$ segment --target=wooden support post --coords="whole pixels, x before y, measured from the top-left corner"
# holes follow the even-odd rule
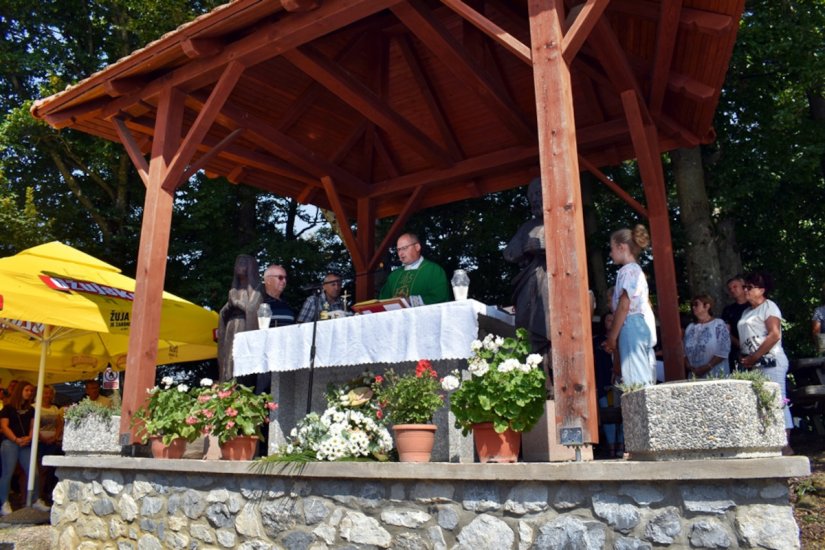
[[[621,96],[636,155],[647,203],[654,262],[654,272],[656,281],[657,315],[660,325],[666,380],[684,379],[683,362],[683,352],[675,271],[664,176],[660,158],[656,127],[648,119],[646,123],[636,90],[626,90]]]
[[[356,242],[363,258],[370,258],[375,248],[375,200],[367,198],[362,198],[357,200],[357,231]],[[372,299],[375,295],[374,268],[368,264],[365,273],[359,273],[356,268],[355,281],[355,298],[356,302]]]
[[[135,434],[131,427],[131,418],[146,399],[146,390],[154,386],[163,290],[174,197],[174,187],[168,188],[163,185],[169,174],[169,168],[181,142],[181,137],[185,94],[173,88],[167,88],[159,96],[158,114],[152,149],[143,215],[137,266],[135,295],[131,317],[132,321],[126,365],[127,371],[124,387],[120,431],[122,444],[126,445],[136,441]]]
[[[580,433],[582,444],[598,442],[597,411],[587,270],[587,259],[570,73],[562,52],[563,0],[528,0],[539,142],[549,291],[549,310],[552,314],[551,338],[556,408],[556,426],[561,429],[573,429],[569,433],[575,436]]]

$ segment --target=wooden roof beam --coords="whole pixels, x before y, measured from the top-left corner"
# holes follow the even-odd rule
[[[423,184],[415,188],[399,213],[382,241],[376,249],[374,253],[366,267],[367,272],[374,271],[381,259],[384,250],[388,249],[392,242],[401,232],[411,215],[416,211],[425,187]]]
[[[384,130],[398,137],[424,158],[439,166],[449,166],[452,161],[447,153],[414,125],[391,108],[356,77],[310,47],[303,47],[284,53],[283,57]]]
[[[245,131],[241,128],[237,128],[211,147],[199,157],[196,161],[191,163],[182,177],[182,181],[187,181],[199,170],[205,168],[209,161],[219,155],[233,141]]]
[[[651,73],[649,96],[649,108],[654,117],[661,112],[668,77],[672,63],[683,0],[673,0],[661,4],[661,12],[657,29],[656,45]]]
[[[486,17],[461,0],[442,0],[440,1],[454,11],[468,22],[473,25],[523,62],[532,68],[532,60],[530,48]]]
[[[717,90],[690,77],[677,73],[671,72],[667,81],[667,88],[676,93],[682,95],[698,102],[703,102],[713,98]]]
[[[208,84],[212,78],[211,73],[233,60],[250,67],[288,51],[394,5],[404,0],[362,0],[334,1],[328,0],[315,10],[304,13],[294,13],[261,27],[255,32],[227,45],[220,54],[194,60],[151,81],[139,91],[110,102],[101,113],[107,118],[127,109],[138,102],[155,96],[166,87],[174,87],[184,90],[195,90]],[[89,108],[82,105],[77,107],[76,116]]]
[[[111,97],[118,97],[134,93],[142,88],[146,83],[146,79],[141,77],[126,77],[116,79],[108,80],[103,83],[103,87],[106,93]]]
[[[725,35],[738,20],[723,14],[713,13],[699,9],[681,7],[679,18],[679,29],[717,36]],[[660,8],[663,7],[660,2],[653,2],[645,0],[610,0],[609,11],[622,13],[651,20],[656,20],[661,16]]]
[[[435,121],[448,152],[455,162],[465,157],[463,153],[454,132],[447,119],[445,111],[433,89],[431,82],[425,71],[418,55],[415,51],[408,35],[402,35],[397,38],[396,43],[415,81],[432,117]]]
[[[583,4],[578,5],[569,13],[568,20],[569,27],[565,33],[562,44],[562,50],[565,61],[569,66],[601,17],[610,0],[588,0]]]
[[[222,51],[225,45],[223,41],[218,39],[200,38],[191,37],[181,42],[181,47],[185,55],[191,59],[196,59],[216,55]]]
[[[591,162],[585,156],[579,155],[579,161],[582,166],[596,177],[601,182],[605,185],[634,210],[645,218],[648,218],[648,213],[646,208],[637,201],[616,183],[610,179]]]
[[[349,223],[348,217],[344,209],[338,192],[330,177],[324,175],[321,179],[322,185],[334,213],[335,213],[342,238],[351,254],[355,270],[362,273],[367,271],[365,261]]]
[[[337,165],[342,161],[353,148],[358,141],[364,136],[367,129],[370,125],[369,121],[363,120],[361,123],[354,127],[346,139],[329,159],[330,163]]]
[[[536,138],[535,130],[527,123],[522,115],[508,98],[506,94],[466,52],[441,23],[420,0],[411,0],[394,6],[390,9],[401,21],[454,75],[461,83],[476,92],[478,96],[509,131],[521,141],[527,143],[534,143]]]
[[[132,162],[145,186],[149,186],[149,164],[130,129],[127,127],[122,118],[116,118],[113,122],[118,135]]]
[[[288,12],[304,12],[311,11],[318,8],[320,5],[320,0],[278,0],[282,7]]]
[[[480,176],[492,171],[505,170],[512,166],[516,166],[528,162],[534,162],[538,156],[538,149],[537,145],[513,147],[462,161],[449,168],[440,170],[427,170],[390,179],[372,185],[368,196],[374,198],[417,187],[423,184],[436,185],[468,179]]]

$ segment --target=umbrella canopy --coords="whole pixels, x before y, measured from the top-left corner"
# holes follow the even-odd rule
[[[36,370],[38,374],[33,439],[28,484],[27,504],[31,503],[36,468],[40,414],[40,398],[48,371],[50,382],[81,379],[103,370],[108,365],[122,370],[126,363],[135,281],[121,274],[119,269],[60,242],[52,242],[28,249],[16,255],[0,259],[0,366],[16,370]],[[217,350],[213,335],[218,323],[217,314],[164,291],[162,299],[161,325],[157,359],[159,364],[215,358]]]
[[[43,336],[47,326],[51,326],[50,343],[45,358],[45,370],[49,382],[83,379],[101,371],[110,363],[115,370],[123,370],[127,351],[135,280],[121,274],[119,269],[60,242],[50,242],[0,260],[0,367],[16,370],[38,370]],[[158,364],[208,359],[217,356],[213,334],[218,322],[217,314],[164,291],[158,349]]]

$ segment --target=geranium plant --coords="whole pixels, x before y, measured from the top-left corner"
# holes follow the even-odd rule
[[[496,432],[501,433],[508,429],[522,433],[533,427],[543,413],[546,399],[545,373],[540,367],[542,357],[538,354],[531,354],[526,330],[518,328],[516,337],[505,338],[488,335],[482,340],[472,341],[471,348],[473,355],[468,361],[467,373],[463,377],[457,372],[443,378],[442,387],[446,390],[456,390],[450,397],[450,408],[456,418],[455,426],[467,435],[474,424],[492,422]]]
[[[185,384],[175,384],[172,378],[167,376],[162,379],[160,385],[147,390],[149,397],[142,407],[137,410],[132,418],[132,424],[138,426],[138,434],[144,443],[152,436],[161,436],[164,444],[169,445],[175,438],[183,438],[190,442],[194,441],[198,437],[201,427],[197,422],[191,421],[193,408],[196,403],[194,392]]]
[[[444,400],[437,374],[428,360],[419,360],[415,371],[400,376],[392,369],[388,370],[383,377],[377,376],[372,387],[385,420],[395,425],[406,424],[431,424],[434,413],[444,404]]]
[[[202,388],[196,398],[197,404],[189,420],[194,424],[201,424],[204,433],[216,436],[221,445],[238,436],[252,436],[263,437],[262,427],[269,421],[269,412],[277,409],[277,404],[268,400],[266,394],[255,394],[253,389],[238,383],[233,379],[222,383],[213,383],[207,378],[201,381]]]

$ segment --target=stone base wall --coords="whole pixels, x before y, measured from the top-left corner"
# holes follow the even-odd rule
[[[742,479],[731,479],[741,467],[729,469],[728,479],[714,479],[704,473],[703,479],[678,479],[701,471],[701,464],[671,463],[671,480],[664,480],[665,470],[650,473],[651,480],[618,479],[642,477],[628,463],[570,464],[559,470],[555,465],[415,465],[344,463],[333,465],[279,465],[276,472],[263,472],[249,464],[212,463],[206,471],[198,471],[206,461],[131,459],[101,459],[114,465],[97,464],[95,468],[66,466],[71,457],[60,457],[59,483],[54,495],[52,523],[59,531],[59,549],[192,549],[199,548],[282,549],[382,548],[405,549],[574,549],[713,548],[799,548],[798,530],[789,504],[787,482],[774,476],[754,477],[752,467]],[[807,462],[800,458],[764,459],[757,467],[780,472],[804,472]]]

